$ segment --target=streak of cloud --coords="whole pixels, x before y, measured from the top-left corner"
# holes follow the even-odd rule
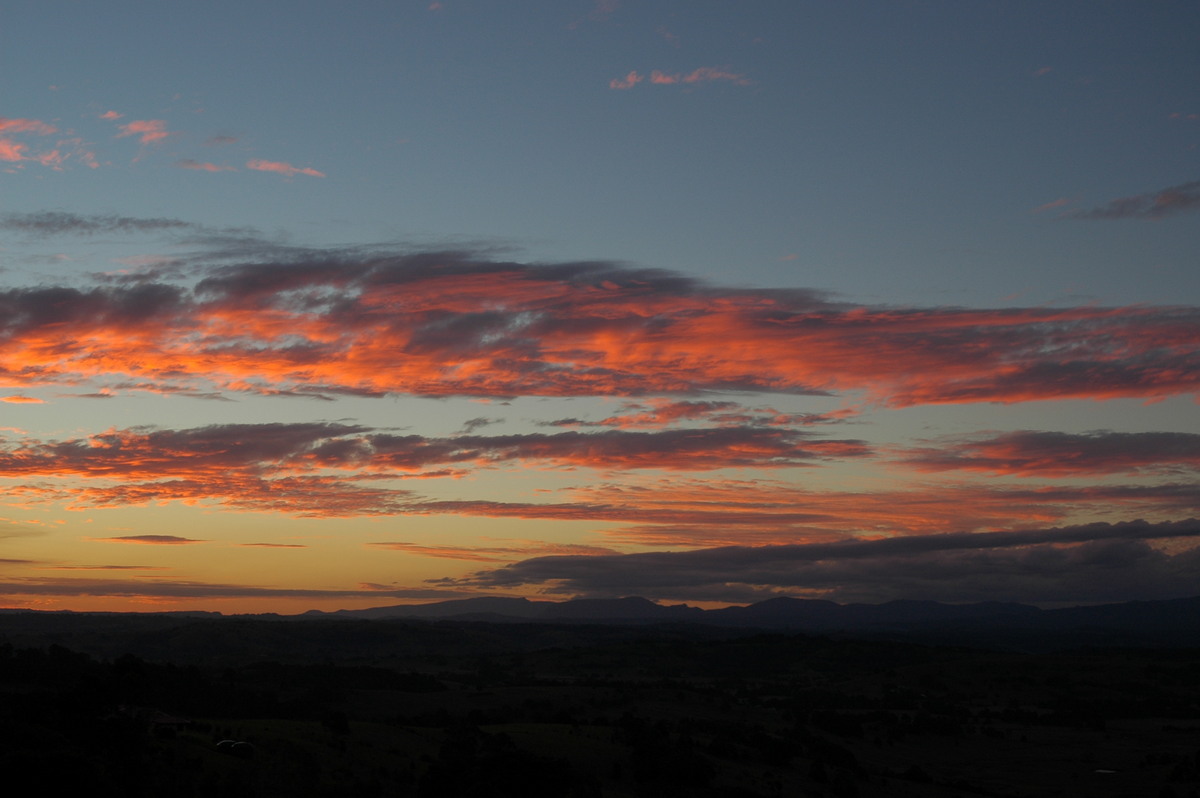
[[[0,228],[39,236],[72,235],[92,235],[114,233],[147,233],[195,229],[193,224],[176,219],[131,217],[112,214],[96,214],[84,215],[58,211],[44,211],[32,213],[11,213],[0,216]]]
[[[628,90],[647,80],[650,85],[673,85],[677,84],[690,85],[713,82],[728,82],[738,86],[754,85],[752,81],[743,74],[733,72],[726,68],[710,67],[699,67],[687,73],[667,73],[660,70],[652,70],[648,78],[635,70],[631,70],[623,77],[611,79],[608,86],[612,89]]]
[[[281,162],[258,159],[252,159],[246,162],[246,167],[252,170],[277,173],[287,177],[292,177],[298,175],[303,175],[322,178],[326,176],[324,173],[310,167],[297,167],[285,162]]]
[[[206,542],[206,541],[171,535],[132,535],[103,538],[92,538],[97,542],[127,543],[149,545],[185,545]]]
[[[1191,181],[1154,192],[1118,198],[1095,208],[1068,213],[1062,218],[1092,220],[1149,219],[1159,219],[1187,212],[1200,210],[1200,181]]]
[[[657,85],[690,84],[703,83],[717,81],[725,81],[741,86],[753,85],[751,81],[742,74],[730,72],[727,68],[701,67],[685,74],[676,73],[670,74],[655,70],[650,74],[650,83]]]
[[[175,162],[177,167],[186,169],[199,171],[214,172],[237,171],[235,167],[224,165],[219,165],[208,162],[203,162],[192,159],[181,159]]]
[[[1151,432],[1129,433],[1101,431],[1078,434],[1023,430],[1008,433],[946,440],[934,446],[913,448],[901,453],[898,462],[922,471],[970,470],[1021,476],[1063,477],[1143,471],[1163,473],[1200,470],[1200,434],[1176,432]]]
[[[519,546],[464,546],[419,544],[408,542],[375,542],[365,544],[370,548],[396,551],[421,556],[475,562],[508,562],[535,554],[576,554],[587,555],[610,554],[617,553],[611,548],[578,544],[529,543]]]
[[[195,581],[150,579],[129,581],[68,578],[48,579],[31,579],[0,580],[0,596],[65,596],[132,597],[172,599],[196,598],[217,599],[268,598],[334,599],[357,598],[390,598],[415,600],[459,598],[475,594],[466,591],[425,586],[413,587],[365,586],[355,589],[325,589],[287,588],[241,584],[217,583]]]

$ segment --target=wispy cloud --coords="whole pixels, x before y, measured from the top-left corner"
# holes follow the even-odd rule
[[[718,81],[728,82],[742,86],[752,85],[752,81],[742,74],[731,72],[727,68],[707,67],[700,67],[688,73],[667,73],[657,70],[652,71],[650,77],[650,83],[657,85],[690,84],[704,83]]]
[[[932,446],[911,448],[902,452],[898,462],[923,471],[969,470],[1021,476],[1064,477],[1144,471],[1162,473],[1200,470],[1200,434],[1177,432],[1149,432],[1129,433],[1101,431],[1080,434],[1023,430],[1001,434],[945,439]]]
[[[767,545],[809,540],[837,540],[849,534],[906,535],[1027,527],[1069,521],[1083,514],[1134,515],[1165,521],[1200,510],[1200,487],[1194,484],[1012,487],[955,483],[927,484],[902,489],[849,491],[811,490],[772,480],[703,480],[693,479],[640,480],[637,484],[611,483],[572,490],[563,502],[506,502],[471,500],[409,500],[405,512],[417,514],[584,521],[604,524],[605,539],[614,543],[672,548],[732,545]]]
[[[1093,220],[1145,219],[1159,219],[1187,212],[1200,210],[1200,181],[1191,181],[1154,192],[1115,199],[1104,205],[1087,210],[1081,210],[1065,214],[1062,218]]]
[[[313,589],[175,580],[145,579],[128,581],[68,578],[31,578],[0,581],[0,596],[76,596],[131,597],[171,599],[199,598],[208,599],[288,598],[319,600],[355,598],[377,599],[383,597],[414,600],[426,600],[456,598],[473,595],[466,591],[428,586],[408,587],[365,585],[350,589]]]
[[[56,126],[35,119],[13,118],[0,117],[0,133],[33,133],[39,135],[51,135],[58,131]]]
[[[51,149],[42,149],[34,148],[15,137],[20,135],[49,136],[60,132],[56,126],[36,119],[0,117],[0,161],[12,165],[11,169],[19,169],[26,162],[36,163],[56,169],[71,155],[79,155],[84,161],[92,156],[82,148],[81,142],[76,139],[61,140]]]
[[[476,562],[508,562],[532,555],[540,554],[595,555],[616,553],[612,548],[574,544],[556,544],[541,542],[527,542],[522,545],[512,546],[473,546],[431,545],[406,542],[375,542],[365,544],[371,548],[403,552],[403,553],[436,558]]]
[[[176,166],[186,169],[213,172],[237,171],[235,167],[226,165],[219,165],[207,162],[203,162],[192,159],[181,159],[176,162]]]
[[[297,167],[285,162],[281,162],[258,159],[252,159],[246,162],[247,168],[258,171],[272,172],[289,177],[304,175],[315,177],[326,177],[324,173],[309,167]]]
[[[149,545],[183,545],[206,542],[206,541],[171,535],[132,535],[103,538],[92,538],[98,542],[127,543]]]
[[[615,78],[609,81],[609,88],[620,90],[630,89],[644,80],[644,77],[635,71],[630,71],[622,78]]]
[[[44,400],[34,397],[22,395],[8,395],[10,396],[0,397],[0,402],[15,404],[43,404]]]
[[[1032,213],[1043,213],[1064,207],[1070,204],[1072,200],[1061,197],[1038,206],[1032,209]]]
[[[117,134],[117,138],[136,136],[142,145],[160,142],[173,135],[172,131],[167,130],[167,124],[165,120],[134,120],[125,124],[117,125],[121,132]]]
[[[465,435],[448,438],[392,435],[356,426],[326,423],[216,425],[188,430],[125,429],[60,441],[37,441],[26,435],[0,445],[0,473],[10,480],[33,477],[82,479],[91,484],[67,487],[26,486],[25,491],[49,501],[69,501],[75,506],[105,507],[153,502],[207,500],[247,509],[336,516],[403,512],[416,501],[408,491],[370,485],[384,479],[445,476],[507,463],[519,463],[527,467],[611,470],[650,469],[694,471],[744,467],[775,468],[866,456],[870,452],[861,441],[825,439],[794,430],[731,427],[643,432],[613,430],[496,436]]]
[[[688,85],[715,82],[726,82],[741,86],[754,85],[752,81],[743,74],[732,72],[726,68],[708,67],[701,67],[686,73],[667,73],[660,70],[651,70],[648,79],[650,85],[672,85],[679,84]],[[609,87],[613,89],[624,90],[630,89],[647,80],[645,76],[633,69],[623,77],[610,80]]]
[[[67,235],[91,235],[113,233],[145,233],[188,230],[196,227],[190,223],[171,218],[149,218],[131,217],[112,214],[99,214],[83,215],[58,211],[43,211],[31,213],[13,213],[0,216],[0,229],[42,236]]]

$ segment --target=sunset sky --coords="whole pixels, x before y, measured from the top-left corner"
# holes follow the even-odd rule
[[[1200,190],[1200,4],[1171,2],[842,2],[571,0],[84,2],[9,0],[0,34],[0,607],[298,613],[498,594],[553,599],[634,595],[712,607],[785,595],[872,603],[896,598],[1060,604],[1178,597],[1200,593]]]

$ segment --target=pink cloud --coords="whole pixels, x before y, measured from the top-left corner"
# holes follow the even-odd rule
[[[274,172],[289,177],[299,174],[317,177],[326,177],[324,173],[314,169],[297,167],[285,162],[276,162],[259,159],[252,159],[246,162],[247,168],[259,171]]]
[[[33,133],[41,135],[49,135],[57,132],[57,128],[53,126],[38,120],[28,119],[17,119],[0,117],[0,131],[11,132],[24,132]]]
[[[13,138],[11,134],[51,135],[57,132],[57,127],[38,120],[32,119],[0,117],[0,133],[10,134],[0,137],[0,161],[14,163],[25,161],[36,161],[47,165],[56,166],[62,158],[57,151],[30,154],[28,146]]]
[[[100,116],[101,119],[108,120],[113,120],[118,119],[123,117],[123,115],[113,110],[109,110]]]
[[[201,162],[191,159],[182,159],[176,162],[176,166],[186,169],[197,170],[211,172],[236,171],[235,167],[224,165],[218,165],[206,162]]]
[[[127,124],[118,125],[122,132],[117,137],[138,136],[141,144],[148,144],[163,140],[173,133],[166,129],[166,120],[134,120]]]
[[[610,88],[620,90],[629,89],[641,82],[645,79],[635,71],[630,71],[625,77],[611,80],[609,84]]]
[[[0,161],[17,162],[27,159],[24,153],[28,147],[9,138],[0,138]]]

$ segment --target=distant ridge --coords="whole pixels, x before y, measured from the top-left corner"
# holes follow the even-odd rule
[[[144,634],[174,635],[166,630],[228,622],[251,622],[284,634],[279,627],[355,623],[358,635],[375,622],[388,624],[376,634],[382,639],[398,633],[390,621],[403,622],[410,635],[465,635],[464,640],[476,639],[464,630],[466,625],[489,624],[504,626],[537,625],[527,633],[512,630],[521,639],[550,635],[555,640],[626,634],[724,636],[764,632],[913,642],[928,645],[955,645],[1023,651],[1047,651],[1088,647],[1200,648],[1200,598],[1195,597],[1049,609],[1016,603],[994,602],[947,604],[934,601],[900,600],[877,604],[838,604],[830,601],[779,597],[749,605],[707,610],[683,604],[663,605],[639,596],[614,599],[578,599],[559,602],[507,597],[485,597],[331,612],[311,611],[298,615],[258,614],[225,616],[210,612],[94,613],[0,609],[0,637],[43,634],[82,635],[101,648],[123,629],[141,628]],[[272,635],[259,633],[265,642]],[[497,638],[511,637],[507,630]]]
[[[309,612],[305,617],[461,619],[486,615],[498,621],[609,622],[686,622],[740,627],[832,630],[842,628],[992,622],[1051,628],[1093,623],[1130,625],[1193,622],[1200,624],[1200,597],[1169,600],[1131,602],[1047,610],[1020,603],[990,601],[965,604],[949,604],[933,601],[897,600],[879,604],[840,604],[825,600],[778,597],[748,605],[706,610],[684,604],[663,605],[641,597],[610,599],[577,599],[559,602],[503,597],[484,597],[419,604],[386,606],[359,610],[341,610],[333,613]]]

